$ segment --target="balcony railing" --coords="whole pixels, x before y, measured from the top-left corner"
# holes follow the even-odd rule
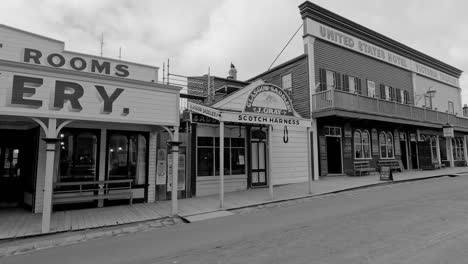
[[[460,117],[456,115],[446,113],[426,108],[417,107],[413,105],[400,103],[393,101],[388,101],[337,90],[327,90],[314,94],[312,97],[312,107],[313,113],[315,113],[326,110],[340,110],[373,114],[422,122],[429,122],[435,124],[444,125],[448,123],[454,126],[460,127],[468,129],[468,119]]]

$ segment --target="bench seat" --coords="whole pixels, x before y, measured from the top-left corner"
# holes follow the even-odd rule
[[[374,172],[377,170],[374,168],[370,167],[369,161],[355,161],[354,163],[353,161],[354,169],[354,173],[355,177],[359,172],[359,176],[362,176],[363,172],[364,174],[367,173]]]

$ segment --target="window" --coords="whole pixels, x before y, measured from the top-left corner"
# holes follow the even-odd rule
[[[335,73],[331,71],[326,70],[326,89],[329,90],[334,89],[336,85],[335,81]]]
[[[375,82],[368,80],[367,79],[367,84],[368,96],[371,97],[375,97]]]
[[[425,96],[424,94],[425,100],[425,107],[431,109],[432,109],[432,96],[427,94]]]
[[[219,137],[197,137],[197,176],[218,176],[220,163],[219,160]],[[232,175],[245,174],[245,138],[224,138],[224,175]]]
[[[370,143],[370,134],[365,130],[361,132],[360,130],[356,130],[354,133],[354,146],[355,158],[358,159],[364,159],[371,158]]]
[[[459,161],[465,160],[464,159],[464,140],[461,138],[452,138],[452,146],[453,156],[454,160]]]
[[[454,106],[453,102],[449,101],[448,104],[448,112],[449,114],[453,114],[455,113],[454,110]]]
[[[426,140],[428,140],[430,144],[431,152],[432,162],[434,163],[438,163],[437,146],[437,140],[435,136],[431,136],[433,137],[427,137]]]
[[[325,136],[333,136],[340,137],[341,135],[341,128],[339,127],[324,127],[325,132]]]
[[[96,131],[79,129],[64,129],[60,135],[59,152],[59,165],[56,182],[62,182],[91,181],[96,180],[98,164],[99,140],[100,131]]]
[[[287,93],[290,98],[292,98],[292,75],[290,72],[289,74],[283,75],[282,78],[282,86],[283,90]]]
[[[402,94],[403,93],[402,97],[403,95],[402,99],[403,97],[403,103],[405,104],[409,104],[409,92],[405,90],[401,90]]]
[[[135,132],[112,131],[108,133],[108,142],[107,146],[108,154],[108,180],[132,179],[134,180],[133,185],[141,185],[146,184],[148,151],[147,138],[146,134]]]
[[[358,78],[353,76],[344,75],[343,77],[344,83],[344,91],[347,91],[351,93],[360,93],[361,91],[361,87],[360,82],[362,81]]]
[[[392,91],[391,87],[386,85],[385,88],[385,99],[387,100],[391,100],[392,96],[391,91],[392,93]]]
[[[393,137],[391,133],[390,132],[386,133],[385,132],[381,132],[379,136],[380,154],[382,159],[383,158],[394,158],[393,145]]]

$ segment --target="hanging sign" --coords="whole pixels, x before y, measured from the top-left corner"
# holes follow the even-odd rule
[[[221,113],[219,110],[209,107],[197,104],[192,102],[188,102],[187,105],[188,110],[192,112],[199,113],[217,120],[221,119],[220,118]]]
[[[444,137],[454,137],[454,127],[450,125],[446,125],[444,126],[443,127],[443,133]]]
[[[253,113],[273,115],[284,116],[294,116],[293,107],[291,101],[289,97],[282,89],[271,84],[263,84],[254,88],[250,93],[247,99],[245,107],[244,112],[249,112]]]
[[[166,183],[166,150],[164,149],[159,149],[157,155],[157,164],[156,181],[156,185],[165,185]]]
[[[223,111],[222,120],[224,121],[244,123],[258,124],[267,125],[281,125],[305,127],[311,127],[311,121],[306,119],[302,119],[294,117],[284,116],[277,116],[259,115],[248,113],[224,113]]]

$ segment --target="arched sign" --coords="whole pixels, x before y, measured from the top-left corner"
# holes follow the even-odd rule
[[[284,116],[294,116],[294,113],[292,103],[289,97],[282,89],[271,84],[263,84],[254,88],[250,93],[247,99],[246,106],[245,104],[244,112],[250,112],[260,114]]]

